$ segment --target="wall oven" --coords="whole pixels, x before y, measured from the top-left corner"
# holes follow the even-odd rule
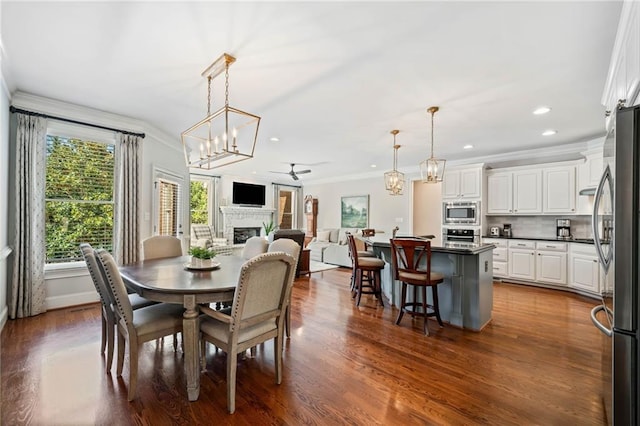
[[[480,230],[477,228],[473,229],[443,228],[443,242],[448,243],[480,243]]]
[[[480,201],[455,201],[450,202],[443,202],[443,225],[456,225],[460,224],[469,225],[480,225],[480,216],[481,212],[480,207]]]

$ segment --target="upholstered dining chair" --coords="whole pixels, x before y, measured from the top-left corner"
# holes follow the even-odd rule
[[[79,246],[91,277],[101,302],[101,353],[104,353],[107,349],[106,372],[109,373],[111,369],[113,359],[115,338],[114,335],[117,322],[116,320],[115,303],[109,287],[105,282],[98,265],[93,248],[87,243],[81,243]],[[136,294],[128,294],[129,302],[134,310],[156,304],[156,302],[143,298]]]
[[[227,353],[227,405],[229,413],[233,413],[235,409],[236,375],[238,354],[270,339],[274,339],[274,354],[276,383],[280,384],[282,380],[282,360],[284,325],[284,314],[295,271],[295,261],[290,255],[280,252],[260,254],[248,261],[242,266],[230,315],[207,307],[200,307],[203,314],[200,324],[201,336],[201,359],[202,369],[206,370],[205,346],[207,341]]]
[[[435,316],[439,325],[443,326],[439,310],[437,285],[444,281],[444,276],[440,273],[431,271],[431,242],[424,239],[395,238],[390,240],[394,279],[402,282],[401,299],[401,305],[395,325],[399,325],[404,313],[408,313],[412,316],[422,316],[424,320],[423,328],[425,335],[429,335],[427,322],[428,317]],[[407,285],[413,286],[413,296],[411,301],[407,301]],[[427,287],[432,289],[432,304],[427,303]],[[418,288],[422,289],[420,302],[418,296]]]
[[[267,252],[268,248],[268,243],[265,239],[258,236],[250,237],[245,243],[242,253],[242,257],[247,260],[248,260],[260,254]]]
[[[182,256],[182,244],[180,239],[173,236],[159,235],[150,237],[142,241],[143,257],[146,260],[151,259],[173,257]]]
[[[111,255],[104,250],[100,249],[95,252],[100,270],[113,295],[117,312],[116,318],[117,322],[118,340],[117,376],[121,377],[123,368],[126,342],[129,348],[129,377],[128,398],[130,402],[135,396],[137,383],[138,365],[138,353],[141,345],[145,342],[169,335],[175,334],[182,331],[182,326],[184,309],[182,305],[165,303],[157,304],[138,309],[134,311],[130,303],[126,288],[115,261]]]
[[[297,266],[298,260],[300,255],[301,247],[299,243],[291,239],[285,238],[281,238],[276,240],[275,240],[270,244],[268,248],[268,252],[274,252],[279,251],[284,252],[292,256],[295,260]],[[290,298],[287,302],[285,317],[285,326],[286,336],[290,338],[290,333],[291,321],[290,316],[291,302]],[[292,281],[295,277],[295,273],[292,279]],[[293,285],[293,282],[290,284]]]
[[[353,265],[353,286],[352,290],[355,290],[356,302],[356,306],[359,306],[362,294],[372,294],[376,296],[383,307],[384,305],[381,288],[381,272],[384,268],[386,262],[376,257],[361,257],[357,248],[353,234],[348,234],[347,239],[349,246],[349,250]]]

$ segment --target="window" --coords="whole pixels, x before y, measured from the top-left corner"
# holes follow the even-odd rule
[[[89,138],[66,136],[67,132],[58,133],[49,129],[46,141],[45,227],[46,263],[57,263],[81,261],[82,257],[78,249],[79,243],[86,242],[97,248],[103,248],[109,251],[113,250],[114,220],[114,188],[115,142],[112,135],[110,142],[96,141]]]
[[[182,222],[183,214],[182,209],[183,203],[182,199],[183,177],[154,167],[154,186],[155,190],[154,201],[154,235],[164,235],[182,238]]]
[[[190,224],[209,224],[209,205],[211,182],[204,180],[192,178],[190,184]]]

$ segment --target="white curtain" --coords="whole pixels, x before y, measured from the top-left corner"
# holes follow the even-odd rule
[[[15,191],[13,204],[15,233],[14,232],[12,275],[8,298],[9,318],[14,319],[32,316],[45,312],[45,283],[44,276],[45,254],[45,170],[46,118],[16,113],[17,123],[15,165]]]
[[[139,234],[140,230],[139,221],[141,157],[141,137],[133,135],[118,133],[118,147],[119,153],[116,157],[116,204],[114,254],[119,265],[133,263],[139,261],[140,239]]]

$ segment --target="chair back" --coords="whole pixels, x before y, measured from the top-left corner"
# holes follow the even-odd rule
[[[371,236],[375,236],[375,229],[369,228],[364,228],[366,229],[362,229],[362,235],[365,237]]]
[[[260,254],[266,253],[268,249],[268,243],[265,239],[258,236],[250,237],[245,243],[242,253],[242,257],[247,260],[251,259],[256,256]]]
[[[354,264],[354,268],[358,268],[358,251],[355,240],[354,236],[350,233],[346,233],[347,240],[348,244],[349,254]]]
[[[430,277],[431,271],[431,242],[427,240],[423,240],[404,238],[396,238],[390,240],[391,246],[391,253],[395,280],[400,280],[400,274],[418,274],[422,277],[426,272],[426,278]],[[421,263],[426,265],[421,267]]]
[[[143,255],[143,259],[146,260],[160,258],[175,257],[182,256],[182,244],[180,239],[172,236],[152,236],[142,241]]]
[[[105,281],[109,287],[113,296],[116,309],[120,318],[123,318],[128,327],[133,326],[133,311],[126,288],[117,265],[110,253],[102,249],[98,249],[95,253],[102,273]]]
[[[300,264],[299,266],[300,259],[301,245],[297,242],[292,239],[286,238],[280,238],[276,240],[269,244],[267,252],[283,252],[293,257],[295,261],[296,269],[295,275],[297,278],[299,271]]]
[[[81,243],[79,246],[91,277],[97,292],[98,292],[101,302],[105,308],[109,307],[112,302],[112,298],[100,270],[96,259],[94,250],[90,244],[86,243]],[[110,307],[108,312],[111,312]]]
[[[259,255],[251,259],[242,266],[238,284],[234,297],[231,313],[232,321],[230,327],[232,333],[241,329],[262,324],[259,328],[261,332],[278,329],[283,325],[282,319],[293,281],[293,276],[295,272],[295,263],[293,257],[283,252],[273,252]]]

